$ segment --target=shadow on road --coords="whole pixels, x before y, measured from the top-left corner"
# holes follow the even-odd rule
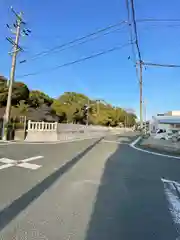
[[[117,150],[107,161],[104,169],[104,173],[101,179],[101,183],[99,187],[91,217],[87,231],[85,240],[137,240],[161,240],[177,239],[176,231],[170,214],[168,210],[167,202],[164,194],[164,190],[161,181],[162,174],[168,174],[168,169],[165,162],[165,168],[163,167],[164,159],[153,159],[154,156],[141,153],[131,148],[127,145],[121,145]],[[156,164],[156,161],[160,161],[161,162]]]
[[[61,176],[67,172],[85,155],[95,146],[103,139],[101,137],[101,139],[97,141],[75,157],[50,175],[37,185],[27,192],[17,199],[12,202],[9,206],[0,211],[0,231],[7,225],[22,211],[31,203],[35,200],[45,191],[55,183],[55,181],[59,180]]]

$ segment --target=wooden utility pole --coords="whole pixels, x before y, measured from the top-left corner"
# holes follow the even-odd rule
[[[20,12],[19,19],[17,19],[16,30],[16,36],[13,48],[12,57],[12,64],[11,68],[9,84],[8,95],[6,109],[4,119],[5,124],[7,124],[9,122],[11,109],[11,103],[12,93],[14,78],[15,75],[16,61],[17,54],[19,51],[18,47],[19,43],[20,31],[21,21],[21,14]]]
[[[25,28],[21,30],[21,26],[25,24],[25,23],[22,18],[22,12],[19,13],[19,14],[15,12],[13,8],[11,6],[11,9],[16,18],[16,20],[14,24],[12,29],[7,23],[7,26],[14,35],[15,33],[15,40],[12,40],[14,39],[9,37],[5,38],[11,43],[12,47],[13,45],[12,52],[10,52],[10,55],[12,55],[12,63],[10,75],[10,78],[8,82],[8,92],[7,103],[4,118],[3,138],[6,139],[7,137],[7,135],[4,130],[6,126],[10,121],[11,109],[11,104],[13,85],[15,76],[16,64],[16,58],[19,51],[23,51],[23,50],[19,45],[19,40],[20,36],[28,36],[31,31]]]
[[[147,132],[147,122],[146,124],[147,120],[147,115],[146,117],[147,113],[147,110],[146,112],[147,104],[146,106],[147,103],[145,99],[144,98],[143,104],[144,102],[144,115],[145,129],[145,135]]]
[[[96,101],[97,107],[97,115],[99,118],[100,110],[100,106],[99,105],[101,100],[97,99]]]
[[[142,62],[141,60],[139,64],[140,68],[140,75],[139,82],[140,96],[140,126],[142,132],[143,126],[143,88],[142,84],[143,86],[142,73]]]

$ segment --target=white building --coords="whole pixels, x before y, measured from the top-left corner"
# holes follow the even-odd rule
[[[180,131],[180,111],[170,111],[164,114],[157,114],[157,116],[153,116],[151,121],[150,122],[150,131],[154,132],[158,129],[167,129],[165,130],[179,129]]]

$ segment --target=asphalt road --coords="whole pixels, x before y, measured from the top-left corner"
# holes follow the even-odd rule
[[[178,221],[174,221],[170,211],[163,184],[161,178],[180,182],[180,160],[162,157],[149,154],[138,151],[130,147],[129,143],[137,137],[129,133],[123,136],[111,136],[107,137],[103,140],[94,139],[69,143],[53,144],[5,144],[0,146],[0,240],[28,240],[32,239],[55,240],[132,240],[136,239],[141,240],[175,240],[179,238]],[[17,162],[12,166],[4,168],[2,166],[8,161],[17,160],[22,160],[34,157],[40,158],[27,160],[30,165],[26,165],[18,166],[23,162]],[[30,169],[33,165],[40,166],[36,169]]]

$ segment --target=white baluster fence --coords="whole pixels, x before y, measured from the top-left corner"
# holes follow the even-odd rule
[[[31,131],[57,131],[57,124],[58,124],[57,122],[53,123],[49,122],[34,122],[30,120],[28,122],[28,132]]]
[[[110,130],[113,133],[112,129],[108,127],[96,126],[87,126],[76,124],[63,124],[55,122],[56,123],[46,122],[34,122],[30,120],[29,119],[28,123],[26,140],[29,141],[57,141],[73,139],[85,138],[98,137],[103,136],[109,133]],[[116,129],[115,133],[120,131]]]

